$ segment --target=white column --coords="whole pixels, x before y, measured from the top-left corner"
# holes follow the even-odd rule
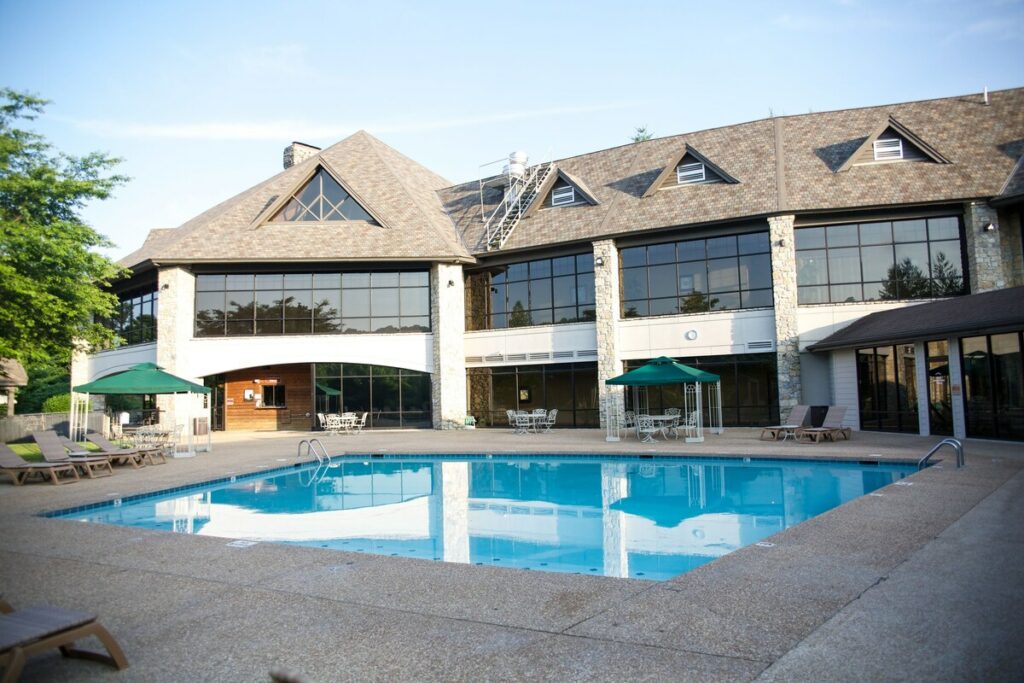
[[[156,364],[167,372],[200,384],[203,379],[192,375],[187,354],[188,343],[193,337],[195,291],[195,276],[183,267],[166,267],[160,269],[158,276],[158,299]],[[186,394],[176,395],[161,395],[157,397],[157,406],[162,411],[161,420],[164,427],[174,429],[180,423],[186,430],[180,435],[184,440],[191,429],[189,418],[206,415],[202,408],[202,398]]]
[[[468,498],[469,486],[469,462],[443,462],[432,466],[434,491],[430,501],[431,513],[430,523],[432,536],[436,536],[440,542],[443,561],[466,563],[470,561],[469,542]]]
[[[948,338],[948,360],[952,407],[954,436],[959,439],[966,439],[966,422],[964,392],[964,382],[962,366],[960,360],[960,347],[958,338]]]
[[[925,436],[930,435],[930,399],[928,375],[926,346],[926,342],[915,342],[915,380],[917,392],[917,404],[919,419],[919,433]]]
[[[433,427],[440,428],[446,419],[463,426],[467,412],[466,399],[466,375],[464,346],[465,312],[463,272],[461,265],[436,263],[431,272],[431,319],[433,342],[433,370],[432,377]]]
[[[801,400],[801,386],[798,327],[798,301],[794,225],[795,217],[791,215],[769,217],[772,272],[772,279],[776,345],[777,373],[780,419],[784,419]]]
[[[614,240],[601,240],[593,243],[595,279],[596,334],[597,338],[598,362],[597,370],[599,393],[611,399],[607,410],[618,412],[620,425],[624,416],[625,405],[623,386],[605,386],[604,380],[623,374],[623,364],[619,354],[618,335],[618,324],[620,307],[619,256]],[[601,429],[607,428],[606,424],[602,422]]]

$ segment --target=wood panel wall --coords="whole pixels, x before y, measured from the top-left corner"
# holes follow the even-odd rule
[[[293,364],[253,368],[227,373],[225,377],[225,430],[311,430],[313,423],[311,368],[309,364]],[[285,387],[287,407],[278,409],[262,407],[258,408],[255,400],[248,401],[244,399],[245,390],[253,390],[255,397],[262,396],[263,386],[274,380]],[[306,413],[310,413],[311,417],[306,417]]]

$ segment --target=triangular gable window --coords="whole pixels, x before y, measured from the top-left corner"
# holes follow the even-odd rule
[[[736,184],[737,180],[692,148],[685,145],[683,151],[677,151],[667,162],[659,174],[645,192],[643,196],[648,197],[654,194],[659,190],[689,185],[720,183]]]
[[[555,183],[550,192],[545,202],[545,206],[554,207],[571,205],[583,201],[581,197],[574,186],[562,178],[559,178]]]
[[[587,186],[581,179],[570,174],[562,169],[555,168],[547,180],[538,188],[537,197],[544,201],[533,201],[527,211],[523,214],[523,218],[529,217],[539,209],[586,205],[598,205],[599,202]]]
[[[314,175],[304,186],[297,190],[282,208],[276,213],[270,222],[292,222],[307,221],[316,222],[339,221],[363,221],[374,224],[378,224],[371,216],[323,167],[319,167]]]
[[[902,162],[929,162],[945,164],[951,162],[907,128],[892,117],[888,117],[876,130],[872,132],[836,172],[846,171],[853,166]]]

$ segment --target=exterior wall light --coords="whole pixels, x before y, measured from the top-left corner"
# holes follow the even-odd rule
[[[454,281],[452,280],[448,280],[447,285],[448,288],[454,287]]]
[[[989,223],[983,227],[983,231],[989,232],[994,231],[996,230],[996,226],[995,224],[990,222],[991,223]]]
[[[597,257],[596,257],[594,262],[595,266],[600,267],[604,266],[604,261],[603,257],[599,256]]]

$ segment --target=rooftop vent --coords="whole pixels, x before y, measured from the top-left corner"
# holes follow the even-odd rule
[[[302,162],[311,157],[315,156],[321,149],[318,147],[295,141],[286,147],[283,152],[283,168],[287,169]]]

